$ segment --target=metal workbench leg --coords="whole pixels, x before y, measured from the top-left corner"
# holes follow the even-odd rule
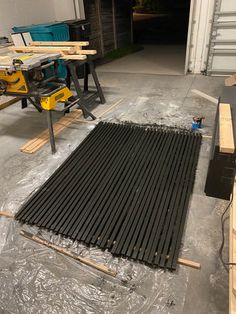
[[[28,107],[27,100],[27,98],[22,98],[21,101],[21,108],[24,109]]]
[[[88,92],[88,82],[89,68],[88,64],[85,63],[84,66],[84,92]]]
[[[52,154],[54,154],[56,151],[55,140],[53,128],[52,117],[52,111],[48,110],[46,114],[47,114],[47,119],[49,134],[50,141]]]
[[[80,87],[77,76],[76,72],[76,68],[74,64],[71,62],[67,64],[69,65],[68,66],[76,92],[79,97],[81,101],[80,103],[80,107],[83,113],[84,117],[90,116],[94,121],[96,118],[89,110],[88,111],[85,105],[86,101],[83,95],[83,93]]]
[[[106,101],[101,87],[95,70],[93,62],[90,56],[88,56],[88,62],[90,70],[91,75],[92,74],[94,81],[95,84],[98,92],[101,103],[104,104],[106,103]]]

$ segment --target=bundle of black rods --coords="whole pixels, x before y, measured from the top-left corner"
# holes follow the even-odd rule
[[[201,135],[190,131],[158,126],[148,127],[129,124],[117,124],[100,122],[89,134],[79,146],[29,200],[24,204],[16,215],[16,219],[24,223],[35,225],[84,243],[88,245],[93,245],[103,249],[108,249],[112,254],[138,260],[152,266],[157,266],[174,270],[176,266],[189,202],[194,183],[196,169],[201,142]]]

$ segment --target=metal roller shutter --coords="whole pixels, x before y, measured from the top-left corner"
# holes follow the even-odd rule
[[[234,73],[236,72],[236,0],[216,0],[215,7],[214,18],[212,26],[210,45],[209,50],[207,64],[207,75],[224,75]]]

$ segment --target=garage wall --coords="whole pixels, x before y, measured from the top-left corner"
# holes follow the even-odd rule
[[[12,26],[16,26],[33,24],[40,23],[45,23],[53,21],[58,21],[75,18],[75,14],[73,0],[8,0],[0,0],[0,36],[10,36]],[[77,12],[77,16],[79,17],[79,12]]]

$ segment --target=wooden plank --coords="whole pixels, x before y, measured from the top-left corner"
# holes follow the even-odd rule
[[[190,267],[196,269],[201,269],[201,265],[200,263],[185,259],[181,258],[178,258],[177,263],[182,265]]]
[[[36,152],[37,151],[44,145],[49,142],[49,135],[48,130],[44,130],[44,131],[21,147],[21,149],[20,149],[22,152],[31,154]],[[53,124],[54,134],[56,136],[61,133],[64,129],[81,117],[83,111],[76,109],[60,119],[59,121]]]
[[[72,55],[74,54],[67,55],[63,54],[60,58],[60,59],[69,60],[86,60],[87,58],[87,56],[85,55],[80,55],[76,54],[78,55]]]
[[[77,54],[82,55],[94,55],[98,52],[95,50],[86,50],[78,49],[77,47],[76,52]]]
[[[236,228],[236,182],[234,183],[233,198],[233,203],[231,207],[230,208],[230,212],[229,231],[229,262],[232,263],[236,263],[236,235],[234,231]],[[236,265],[230,265],[229,268],[229,313],[231,314],[235,314],[236,312],[236,296],[235,291],[236,287]]]
[[[202,138],[207,138],[212,139],[212,135],[202,135]]]
[[[1,110],[19,101],[20,99],[19,97],[15,97],[2,95],[0,97],[0,110]]]
[[[0,64],[4,64],[8,63],[12,61],[11,57],[7,56],[0,56]]]
[[[2,217],[14,219],[15,217],[16,216],[12,213],[4,211],[0,211],[0,218],[2,215]]]
[[[19,235],[25,236],[24,237],[54,250],[65,255],[74,259],[93,268],[98,270],[106,274],[110,275],[114,277],[118,274],[117,273],[109,268],[105,265],[97,262],[87,257],[84,257],[76,254],[64,248],[47,241],[43,239],[42,238],[22,230]]]
[[[219,106],[219,140],[220,152],[225,153],[234,153],[235,149],[234,140],[233,128],[232,123],[231,111],[230,104],[220,103]]]
[[[95,110],[94,115],[95,113],[95,117],[96,115],[100,118],[101,118],[106,114],[111,111],[118,105],[123,101],[123,98],[117,101],[108,108],[100,113],[99,114],[99,110]]]
[[[9,49],[14,51],[21,52],[33,52],[40,53],[38,52],[45,53],[54,53],[56,52],[66,54],[70,54],[89,55],[94,55],[98,52],[95,50],[83,50],[79,48],[81,47],[75,47],[61,46],[57,45],[59,46],[26,46],[28,47],[22,46],[17,47],[15,46],[9,48]]]
[[[197,262],[194,262],[194,261],[182,258],[178,258],[177,263],[184,266],[190,267],[196,269],[201,269],[201,264]],[[167,256],[166,258],[168,261],[169,257],[169,256]]]
[[[58,47],[52,47],[48,46],[42,47],[31,46],[33,47],[27,46],[21,46],[15,47],[17,46],[14,46],[7,48],[12,51],[20,52],[45,53],[66,53],[75,54],[76,50],[74,47],[66,47],[62,46]]]
[[[63,41],[58,41],[54,42],[48,41],[42,42],[38,41],[34,41],[29,44],[32,46],[74,46],[79,47],[88,46],[89,44],[89,42],[87,41],[69,41],[71,42]]]
[[[218,104],[218,99],[206,94],[206,93],[200,91],[195,89],[192,89],[191,92],[211,102],[215,104]]]

